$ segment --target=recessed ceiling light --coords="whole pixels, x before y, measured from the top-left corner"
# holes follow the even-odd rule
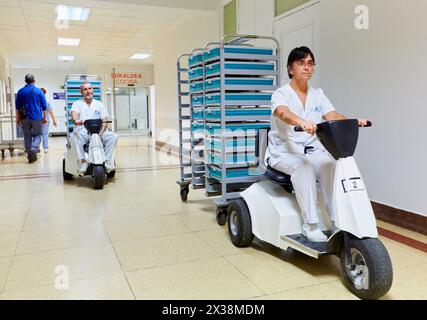
[[[142,60],[147,58],[151,56],[151,54],[145,53],[137,53],[135,54],[129,58],[132,59],[137,59]]]
[[[67,46],[79,46],[80,40],[81,39],[73,38],[66,38],[58,37],[58,45]]]
[[[41,67],[39,66],[35,66],[19,65],[14,65],[13,68],[18,69],[41,69]]]
[[[90,9],[88,8],[72,6],[60,5],[56,6],[57,20],[64,20],[83,21],[87,21],[90,13]]]
[[[57,59],[65,62],[72,61],[76,58],[74,56],[58,55]]]

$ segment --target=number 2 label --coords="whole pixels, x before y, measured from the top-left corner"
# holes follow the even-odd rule
[[[347,180],[342,180],[342,185],[345,193],[353,191],[358,191],[365,190],[363,182],[361,178],[359,177],[355,178],[351,178]]]

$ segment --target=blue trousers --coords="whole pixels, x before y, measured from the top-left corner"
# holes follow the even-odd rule
[[[49,130],[49,122],[42,124],[42,136],[43,148],[44,150],[48,149]]]
[[[42,125],[41,120],[35,120],[26,119],[22,120],[22,128],[24,136],[25,151],[28,153],[31,150],[37,152],[38,152],[39,146],[41,141]]]

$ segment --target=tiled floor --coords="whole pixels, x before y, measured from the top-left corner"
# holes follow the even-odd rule
[[[79,178],[64,183],[61,173],[64,138],[51,138],[51,150],[34,164],[28,165],[23,156],[7,157],[0,165],[0,299],[357,299],[343,285],[340,279],[341,272],[338,257],[326,256],[316,260],[294,251],[282,251],[256,240],[250,248],[236,248],[231,244],[225,227],[218,226],[215,219],[215,208],[211,198],[205,198],[203,190],[190,190],[188,203],[181,203],[176,182],[179,173],[175,158],[163,164],[149,139],[142,137],[121,137],[117,150],[118,171],[115,179],[109,182],[103,190],[93,191],[90,178]],[[381,237],[391,256],[394,268],[394,281],[391,291],[382,299],[427,299],[427,254],[387,238]],[[427,244],[427,237],[380,221],[379,226]]]

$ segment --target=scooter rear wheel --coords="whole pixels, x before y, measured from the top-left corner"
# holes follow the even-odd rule
[[[238,247],[247,247],[252,243],[254,236],[252,232],[252,227],[250,213],[245,201],[241,199],[231,202],[229,206],[228,221],[228,229],[230,238],[233,244]]]
[[[104,185],[105,179],[105,170],[103,165],[94,165],[92,169],[92,177],[95,189],[102,189]]]
[[[349,261],[344,246],[341,251],[341,262],[344,284],[349,290],[359,298],[368,300],[377,299],[384,295],[390,290],[393,280],[393,271],[390,257],[386,249],[380,240],[371,238],[367,239],[356,239],[354,238],[349,240],[351,257],[352,261]]]
[[[65,171],[65,159],[63,159],[63,179],[67,181],[68,180],[72,180],[73,176],[73,175]]]

